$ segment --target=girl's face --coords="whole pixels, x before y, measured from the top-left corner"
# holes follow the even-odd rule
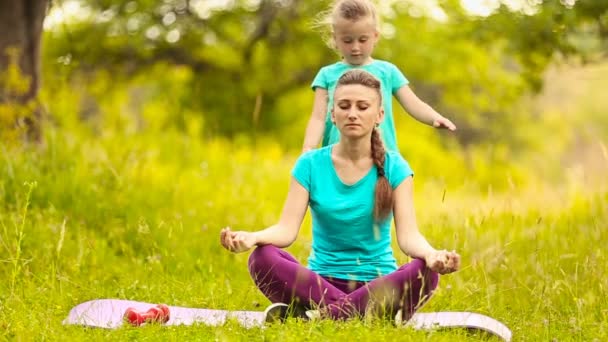
[[[357,66],[364,65],[371,62],[371,55],[379,36],[375,26],[374,20],[370,17],[365,17],[354,21],[342,18],[337,18],[333,26],[333,37],[335,45],[344,59],[348,64]]]
[[[375,126],[383,120],[384,112],[381,103],[380,96],[377,90],[360,84],[354,84],[352,85],[341,85],[335,90],[334,97],[334,104],[332,110],[332,119],[343,137],[357,138],[370,135]]]

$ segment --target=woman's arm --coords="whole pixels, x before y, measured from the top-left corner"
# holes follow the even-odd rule
[[[309,203],[309,193],[301,184],[292,177],[288,193],[279,222],[272,226],[260,231],[253,233],[256,237],[256,245],[263,245],[270,244],[282,248],[287,247],[293,243],[297,236]]]
[[[222,229],[220,237],[221,243],[225,248],[236,253],[247,251],[255,245],[263,245],[270,244],[280,248],[288,247],[295,241],[308,206],[309,200],[309,193],[305,188],[292,177],[288,193],[284,205],[280,219],[278,223],[265,229],[255,232],[251,232],[241,231],[233,232],[228,228]]]
[[[307,126],[303,146],[303,152],[316,148],[324,135],[326,117],[327,113],[328,93],[327,89],[317,87],[315,90],[315,94],[312,113]]]
[[[436,251],[428,242],[419,231],[416,220],[413,202],[413,179],[410,175],[393,191],[394,203],[393,208],[396,231],[396,236],[399,247],[405,254],[413,258],[425,259],[427,255],[434,253]]]
[[[415,216],[415,211],[413,203],[413,180],[411,176],[403,181],[394,191],[394,207],[393,207],[396,230],[396,235],[399,247],[406,254],[413,258],[417,258],[425,260],[427,267],[436,272],[443,274],[454,272],[460,268],[460,257],[457,253],[444,250],[437,250],[433,248],[419,231]]]
[[[398,101],[405,110],[409,114],[417,120],[428,125],[438,128],[446,128],[452,131],[456,130],[456,126],[448,119],[444,117],[436,111],[429,105],[423,101],[413,92],[409,86],[406,85],[398,89],[395,95]]]

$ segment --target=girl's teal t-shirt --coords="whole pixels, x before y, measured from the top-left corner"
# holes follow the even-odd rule
[[[392,97],[394,93],[409,82],[397,67],[392,63],[380,60],[375,60],[371,63],[361,66],[352,66],[343,62],[339,62],[323,67],[318,73],[313,81],[312,86],[313,90],[318,87],[328,90],[328,99],[326,120],[322,146],[326,146],[339,142],[340,134],[336,127],[331,123],[331,109],[333,105],[333,97],[336,85],[338,80],[346,71],[354,69],[363,69],[378,78],[382,86],[382,94],[385,117],[383,121],[380,125],[381,134],[386,148],[391,151],[399,151],[397,141],[392,108]]]
[[[375,223],[373,217],[374,194],[377,177],[377,169],[374,165],[365,176],[354,184],[344,184],[338,176],[331,158],[332,145],[311,151],[300,156],[292,171],[292,175],[310,194],[309,204],[312,215],[312,233],[313,239],[312,248],[308,261],[308,268],[322,276],[359,281],[369,281],[388,274],[398,269],[392,252],[390,231],[392,215],[380,223]],[[385,174],[393,189],[414,173],[409,165],[398,153],[387,151],[385,161]]]

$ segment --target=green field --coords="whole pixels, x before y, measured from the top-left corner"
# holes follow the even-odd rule
[[[284,326],[245,330],[233,323],[220,327],[159,327],[127,328],[111,331],[61,325],[71,306],[94,298],[119,298],[195,307],[231,309],[260,309],[269,303],[255,288],[246,271],[247,254],[233,255],[223,250],[218,243],[218,231],[227,224],[235,229],[258,229],[276,221],[288,183],[289,171],[297,153],[284,153],[277,142],[260,143],[256,149],[239,147],[221,140],[204,143],[177,133],[92,135],[59,128],[47,128],[46,146],[29,149],[2,146],[0,193],[3,202],[0,212],[2,262],[0,266],[0,335],[7,340],[149,339],[244,340],[252,339],[319,340],[479,340],[480,336],[461,331],[423,332],[395,328],[388,322],[289,322]],[[538,185],[519,188],[515,186],[499,192],[467,186],[441,186],[430,177],[420,176],[416,196],[420,227],[435,246],[459,250],[463,258],[462,271],[441,278],[439,290],[423,311],[464,310],[480,312],[499,319],[512,328],[516,340],[600,341],[608,338],[608,309],[602,304],[608,294],[607,258],[605,247],[608,240],[608,192],[602,182],[574,176],[560,186]],[[288,250],[305,262],[310,241],[310,224],[307,218],[298,242]]]

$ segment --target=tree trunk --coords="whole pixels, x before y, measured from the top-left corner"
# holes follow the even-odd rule
[[[29,104],[35,101],[40,84],[40,51],[43,23],[49,0],[0,0],[0,75],[5,74],[11,62],[15,62],[28,84],[27,88],[22,91],[13,91],[7,82],[0,83],[0,103],[15,103],[19,105],[24,105],[27,110],[16,118],[18,122],[23,122],[26,126],[28,137],[36,140],[40,139],[40,112],[37,105],[30,106]],[[8,51],[16,51],[12,55]]]

